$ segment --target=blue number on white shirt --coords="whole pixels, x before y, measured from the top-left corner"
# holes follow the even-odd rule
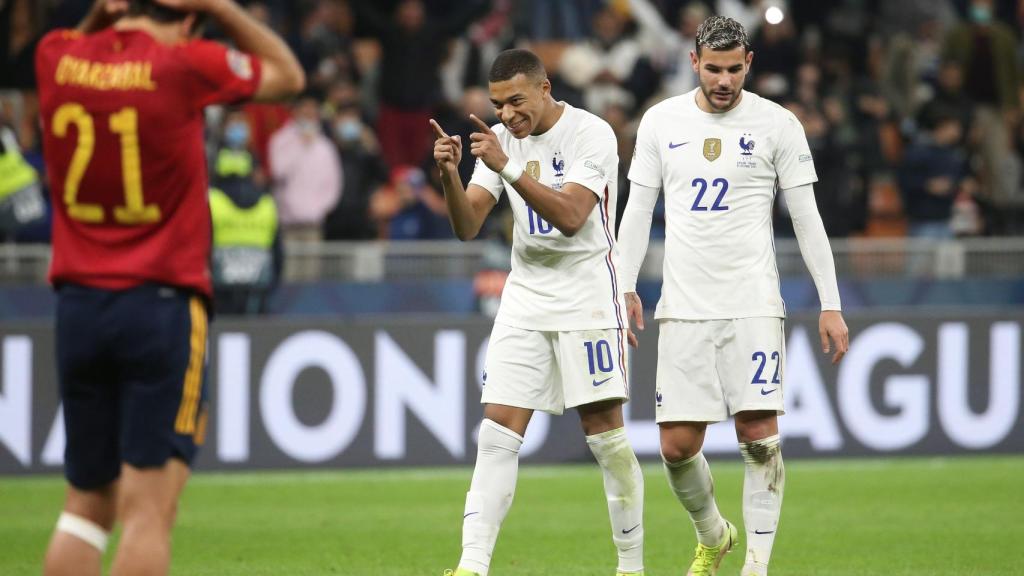
[[[753,378],[751,384],[758,385],[769,383],[761,377],[766,364],[768,357],[765,352],[757,351],[752,356],[752,361],[760,362]],[[779,375],[781,355],[778,351],[773,351],[769,357],[775,361],[775,367],[774,374],[771,381],[772,384],[780,384]]]
[[[722,178],[717,178],[712,181],[711,185],[720,189],[718,194],[709,211],[724,211],[729,209],[728,205],[723,207],[722,202],[729,186],[728,180]],[[707,211],[710,209],[700,204],[708,187],[708,182],[703,178],[695,178],[690,185],[695,188],[700,187],[691,208],[692,211]]]
[[[528,205],[527,206],[529,225],[529,233],[532,235],[536,233],[543,234],[549,234],[553,229],[553,225],[547,222]]]
[[[595,375],[595,355],[596,357],[596,368],[601,372],[607,373],[613,371],[613,358],[610,346],[607,341],[602,339],[595,342],[584,342],[584,345],[587,350],[590,374]]]

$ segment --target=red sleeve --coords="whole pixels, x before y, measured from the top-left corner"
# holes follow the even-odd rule
[[[261,64],[258,58],[227,47],[215,42],[198,40],[190,42],[182,47],[184,59],[192,73],[188,92],[192,100],[199,108],[218,103],[231,103],[252,97],[259,86],[261,75]]]

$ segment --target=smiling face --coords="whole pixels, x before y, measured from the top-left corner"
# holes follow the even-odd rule
[[[539,79],[520,73],[507,80],[489,82],[490,99],[495,108],[496,117],[518,140],[535,133],[542,133],[550,127],[547,116],[552,102],[550,96],[551,84],[547,78]]]
[[[747,51],[742,45],[728,50],[715,50],[704,48],[699,56],[696,52],[691,52],[691,62],[699,77],[701,91],[711,111],[718,113],[732,109],[737,103],[753,58],[753,53]]]

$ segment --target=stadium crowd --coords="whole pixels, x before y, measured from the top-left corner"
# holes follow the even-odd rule
[[[649,105],[697,87],[688,59],[697,25],[714,12],[740,21],[753,36],[754,63],[747,88],[787,106],[802,120],[818,166],[817,202],[830,236],[920,236],[938,238],[981,235],[1011,235],[1024,233],[1024,118],[1021,114],[1024,0],[840,0],[825,3],[814,0],[262,0],[241,3],[288,39],[310,78],[308,92],[294,102],[214,109],[208,113],[208,149],[215,177],[221,151],[247,151],[252,163],[245,176],[276,199],[284,244],[373,239],[440,239],[452,237],[431,154],[430,117],[466,138],[473,129],[468,113],[496,123],[487,92],[487,70],[495,54],[511,46],[527,46],[540,55],[552,79],[554,96],[603,116],[617,132],[620,158],[619,212],[628,198],[628,172],[638,119]],[[26,173],[8,167],[23,161],[43,174],[32,73],[33,46],[46,29],[73,25],[88,9],[91,0],[8,0],[0,3],[0,154],[0,220],[5,238],[29,242],[47,241],[49,224],[29,198],[19,200],[28,223],[8,216],[3,204],[24,186]],[[502,239],[510,231],[511,217],[490,218],[485,236]],[[776,233],[792,234],[784,203],[777,206]],[[658,207],[652,234],[663,235],[663,208]],[[463,180],[469,179],[473,163],[463,160]]]

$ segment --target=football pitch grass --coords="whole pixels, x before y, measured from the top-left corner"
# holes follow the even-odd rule
[[[440,575],[459,558],[462,508],[472,469],[462,468],[195,474],[185,492],[174,537],[172,575]],[[944,459],[789,461],[781,526],[773,556],[772,575],[921,575],[1024,575],[1024,533],[1022,488],[1024,457],[965,457]],[[515,501],[503,527],[491,569],[491,575],[614,575],[615,560],[599,471],[595,465],[522,466]],[[57,476],[0,479],[0,575],[36,575],[62,500],[63,483]],[[646,463],[646,574],[683,576],[695,542],[693,530],[684,511],[669,492],[659,466]],[[711,457],[719,505],[725,516],[741,527],[742,464]],[[719,574],[737,576],[744,556],[742,541],[738,550],[725,559]]]

